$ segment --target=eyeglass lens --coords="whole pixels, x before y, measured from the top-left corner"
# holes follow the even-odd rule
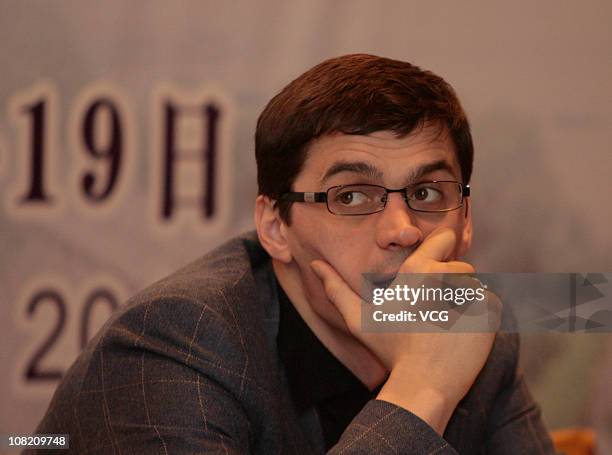
[[[344,215],[354,215],[374,213],[383,209],[386,203],[387,193],[385,188],[373,185],[346,185],[328,189],[327,203],[329,210],[333,213]],[[446,211],[458,208],[462,203],[462,188],[460,184],[455,182],[426,182],[406,188],[406,196],[408,204],[413,210],[424,211]]]

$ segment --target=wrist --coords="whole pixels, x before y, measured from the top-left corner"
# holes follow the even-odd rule
[[[438,390],[423,382],[423,380],[413,380],[405,375],[392,371],[384,386],[378,394],[377,399],[389,402],[406,409],[420,418],[436,431],[441,437],[455,408],[457,403],[450,399]]]

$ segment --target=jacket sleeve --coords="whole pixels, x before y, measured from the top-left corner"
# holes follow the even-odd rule
[[[381,400],[371,400],[360,412],[346,429],[338,442],[328,453],[333,454],[382,454],[393,454],[404,453],[424,455],[434,454],[439,455],[448,455],[458,453],[424,421],[413,413],[394,404]]]
[[[479,397],[476,401],[484,399],[487,403],[483,428],[484,442],[479,448],[484,453],[492,455],[521,454],[552,455],[556,453],[548,432],[542,420],[540,408],[531,395],[519,366],[520,337],[518,333],[504,333],[497,337],[490,358],[469,394],[471,402],[464,405],[475,407],[473,399]],[[456,454],[457,450],[441,437],[426,423],[408,410],[380,400],[373,400],[361,411],[346,430],[332,453],[381,453]],[[462,437],[470,437],[460,433],[454,428],[449,435],[449,441],[461,441]]]
[[[542,419],[540,406],[536,403],[529,390],[518,362],[519,334],[513,334],[516,339],[516,362],[514,366],[512,377],[507,386],[501,390],[495,401],[488,420],[487,437],[485,445],[485,453],[493,455],[517,454],[552,455],[556,454],[552,441]]]

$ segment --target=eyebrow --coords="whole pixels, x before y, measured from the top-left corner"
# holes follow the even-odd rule
[[[325,173],[320,182],[323,183],[333,176],[342,172],[352,172],[374,180],[383,180],[384,173],[370,163],[358,161],[353,162],[345,161],[341,161],[333,164]],[[424,164],[410,172],[403,185],[409,185],[419,180],[427,174],[440,170],[446,171],[454,175],[452,167],[448,161],[443,159]]]

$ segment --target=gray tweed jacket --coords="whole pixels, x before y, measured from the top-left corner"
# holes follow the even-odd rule
[[[276,344],[279,309],[269,257],[258,241],[253,231],[233,239],[168,277],[155,283],[133,297],[115,313],[82,352],[60,384],[36,433],[70,433],[70,454],[184,454],[207,453],[241,454],[299,454],[322,453],[326,452],[316,410],[297,415],[286,381],[283,365],[279,363]],[[380,400],[369,401],[346,429],[338,443],[328,451],[335,454],[469,454],[553,454],[554,450],[540,416],[539,408],[533,400],[517,367],[519,343],[518,334],[498,333],[488,361],[469,392],[456,409],[442,438],[422,420],[407,410]]]

